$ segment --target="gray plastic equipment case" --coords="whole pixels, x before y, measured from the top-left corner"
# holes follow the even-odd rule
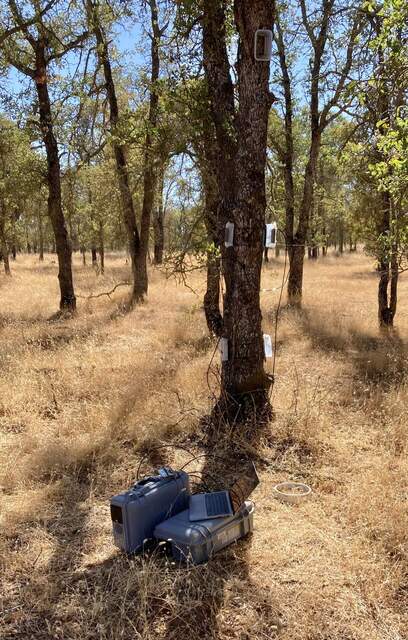
[[[154,531],[154,537],[159,540],[170,542],[172,554],[175,560],[189,561],[196,565],[207,561],[216,553],[233,542],[238,540],[253,531],[253,524],[254,504],[247,500],[235,515],[222,518],[216,518],[193,522],[189,522],[189,511],[186,510],[169,519],[157,525]]]
[[[146,478],[135,484],[131,490],[113,497],[110,504],[114,539],[114,544],[127,553],[133,553],[141,549],[146,540],[152,539],[154,528],[161,522],[187,508],[190,494],[190,486],[188,473],[169,470],[169,475],[165,476],[160,475]]]

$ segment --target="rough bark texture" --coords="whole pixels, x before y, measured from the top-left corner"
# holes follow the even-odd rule
[[[35,82],[38,99],[40,121],[42,136],[46,151],[47,162],[48,200],[48,212],[55,238],[55,244],[59,269],[58,276],[60,288],[60,310],[74,311],[76,307],[76,299],[74,291],[72,271],[72,251],[62,208],[60,167],[58,146],[53,129],[51,107],[48,89],[46,59],[45,55],[46,47],[45,42],[40,39],[37,43],[35,53]]]
[[[265,191],[266,142],[268,118],[271,101],[268,87],[269,67],[268,62],[256,62],[253,53],[255,30],[273,25],[272,3],[264,0],[255,0],[250,3],[239,0],[234,1],[234,16],[239,36],[238,67],[238,91],[239,109],[235,112],[233,88],[225,43],[225,3],[220,0],[213,0],[204,4],[203,31],[204,62],[218,147],[217,177],[221,199],[218,211],[219,242],[222,252],[222,266],[225,283],[223,326],[223,335],[228,341],[228,359],[222,366],[222,396],[233,400],[243,414],[250,403],[252,415],[255,410],[264,411],[268,406],[267,391],[271,383],[264,370],[264,357],[259,294],[266,204]],[[222,240],[226,221],[234,222],[234,245],[226,249]]]
[[[204,200],[204,219],[206,228],[208,245],[207,260],[206,292],[204,296],[204,308],[207,325],[210,333],[218,337],[222,337],[223,331],[223,320],[220,308],[220,293],[221,271],[219,224],[218,219],[221,201],[216,169],[219,155],[214,124],[210,114],[206,108],[200,107],[200,121],[197,125],[201,131],[195,141],[195,148],[202,181]],[[201,102],[207,104],[207,99]]]

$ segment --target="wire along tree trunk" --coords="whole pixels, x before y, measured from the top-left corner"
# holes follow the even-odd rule
[[[260,284],[266,204],[265,189],[265,171],[268,116],[271,104],[271,97],[268,86],[270,63],[254,61],[254,42],[256,29],[272,27],[273,3],[265,0],[255,0],[250,3],[238,0],[234,4],[234,18],[239,36],[238,63],[238,109],[235,108],[233,86],[230,74],[225,37],[225,3],[221,0],[212,0],[204,3],[203,30],[204,66],[210,95],[211,111],[216,133],[218,152],[216,172],[221,198],[218,214],[219,236],[225,285],[223,324],[223,336],[228,342],[228,359],[222,362],[221,391],[221,405],[227,409],[227,415],[243,420],[250,416],[263,414],[269,409],[268,392],[271,381],[264,371],[264,356],[260,302]],[[233,247],[225,247],[223,237],[226,221],[234,224]]]

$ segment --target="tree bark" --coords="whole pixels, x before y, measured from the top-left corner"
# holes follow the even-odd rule
[[[162,34],[158,24],[158,12],[156,0],[149,0],[151,15],[152,36],[151,41],[151,66],[149,111],[145,144],[143,190],[143,200],[140,227],[140,241],[135,258],[139,274],[135,289],[135,300],[142,300],[147,293],[148,287],[147,260],[151,217],[153,208],[157,182],[157,171],[155,159],[155,130],[157,126],[159,109],[159,99],[157,83],[159,79],[160,67],[159,47]]]
[[[39,261],[43,261],[44,259],[44,240],[43,219],[41,205],[41,203],[38,208],[38,228],[39,250]]]
[[[317,87],[312,93],[311,108],[311,142],[308,162],[305,170],[303,196],[299,212],[299,217],[297,230],[289,247],[289,268],[288,287],[287,291],[288,295],[288,304],[292,306],[300,306],[303,289],[303,275],[305,248],[309,226],[310,216],[312,208],[316,175],[317,164],[321,141],[321,134],[319,126],[318,101]]]
[[[48,89],[46,59],[45,55],[46,47],[44,40],[39,40],[36,45],[35,54],[36,63],[35,82],[39,105],[39,115],[43,141],[45,146],[47,159],[48,201],[48,212],[53,229],[59,268],[58,276],[60,288],[60,309],[72,312],[76,310],[76,300],[74,289],[72,271],[72,250],[66,227],[61,200],[61,182],[58,146],[53,129],[51,107]]]
[[[9,259],[9,252],[8,248],[7,243],[4,236],[4,232],[3,227],[0,231],[0,239],[1,253],[4,264],[4,267],[5,275],[10,276],[11,276],[10,264]]]
[[[225,4],[220,0],[212,0],[204,4],[203,35],[204,66],[209,89],[212,116],[215,126],[219,155],[217,165],[217,177],[221,199],[218,215],[219,225],[219,243],[221,247],[223,272],[225,283],[223,326],[223,336],[228,342],[228,359],[222,363],[221,394],[230,410],[235,405],[235,416],[239,406],[240,420],[244,419],[247,411],[252,415],[269,410],[268,391],[271,381],[264,371],[264,355],[260,303],[260,283],[266,203],[265,186],[266,145],[268,118],[271,101],[268,85],[269,77],[269,62],[255,62],[253,51],[255,32],[259,28],[272,25],[272,3],[265,0],[255,0],[250,3],[239,0],[234,1],[234,16],[239,36],[238,65],[238,92],[239,110],[235,113],[234,96],[225,41]],[[223,234],[227,220],[234,223],[233,247],[225,248]]]
[[[104,228],[103,223],[101,220],[99,223],[98,237],[99,241],[100,268],[100,272],[103,276],[104,274],[105,261],[104,239]]]
[[[163,165],[160,170],[157,193],[157,203],[153,222],[154,234],[154,263],[159,265],[163,263],[164,243],[164,218],[165,214],[164,207],[164,200],[163,196],[165,171]]]
[[[378,316],[380,327],[392,327],[397,308],[397,299],[398,279],[399,275],[396,242],[393,242],[392,247],[382,251],[379,260],[378,268],[379,274],[378,297]],[[380,236],[387,238],[391,229],[392,211],[392,201],[389,192],[384,192],[380,198],[382,210],[382,214],[378,231]]]

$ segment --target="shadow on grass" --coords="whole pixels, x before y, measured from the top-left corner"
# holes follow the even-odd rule
[[[408,371],[408,344],[402,340],[396,328],[382,332],[379,330],[378,335],[369,334],[351,326],[344,326],[337,317],[316,315],[305,309],[297,312],[301,327],[305,334],[311,341],[313,349],[318,349],[329,352],[335,352],[349,358],[353,365],[356,377],[359,381],[376,386],[382,386],[386,388],[402,383],[407,377]]]

